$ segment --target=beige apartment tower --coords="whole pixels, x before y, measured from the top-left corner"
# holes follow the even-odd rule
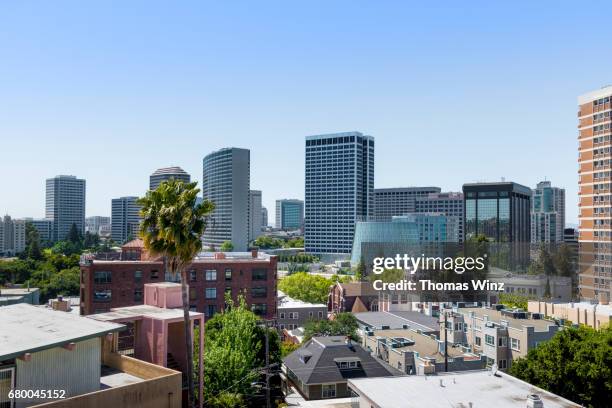
[[[580,294],[581,298],[589,300],[598,300],[605,303],[609,301],[611,293],[612,263],[612,135],[612,85],[583,95],[578,98],[579,109],[578,113],[579,145],[579,196]]]

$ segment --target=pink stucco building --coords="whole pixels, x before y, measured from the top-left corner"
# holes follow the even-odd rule
[[[185,374],[187,370],[185,347],[184,322],[180,284],[168,282],[144,284],[144,305],[114,308],[109,312],[92,315],[87,317],[97,320],[124,324],[128,328],[116,336],[114,347],[117,353],[126,355],[162,366],[179,370]],[[190,312],[190,328],[194,342],[199,340],[199,349],[203,350],[203,335],[196,339],[194,335],[196,328],[204,327],[204,313]],[[203,368],[201,353],[194,371],[199,372],[201,383]],[[202,387],[200,382],[200,393]]]

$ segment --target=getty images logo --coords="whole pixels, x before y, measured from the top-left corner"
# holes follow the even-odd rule
[[[458,274],[462,274],[467,271],[480,271],[484,270],[486,266],[485,261],[487,258],[487,253],[480,257],[426,257],[423,253],[420,257],[415,257],[404,254],[402,255],[398,254],[394,257],[377,257],[373,259],[373,273],[380,274],[389,269],[398,269],[409,270],[410,274],[414,274],[421,270],[438,270],[453,271]]]

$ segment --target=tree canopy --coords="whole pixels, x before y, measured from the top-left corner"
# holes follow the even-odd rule
[[[599,407],[608,406],[612,398],[612,328],[608,327],[598,330],[583,326],[579,328],[568,327],[559,332],[549,341],[542,343],[535,348],[530,350],[527,356],[514,361],[510,369],[510,373],[518,378],[571,400],[589,407]]]
[[[340,313],[332,320],[312,320],[307,322],[304,328],[304,340],[307,340],[315,336],[335,336],[339,335],[343,336],[347,336],[356,341],[359,340],[357,333],[358,324],[354,315],[350,313]]]
[[[295,299],[301,300],[305,302],[314,303],[327,303],[327,299],[330,286],[334,283],[332,280],[319,275],[315,275],[304,272],[297,272],[285,277],[279,281],[278,286],[285,294]]]
[[[259,318],[249,310],[242,295],[236,304],[229,298],[225,299],[228,306],[223,313],[216,314],[205,323],[205,339],[204,360],[205,382],[204,392],[206,405],[216,407],[242,406],[245,402],[245,396],[251,395],[254,391],[252,384],[260,379],[262,370],[265,365],[265,330],[269,330],[268,334],[270,355],[270,364],[280,364],[280,339],[275,329],[266,329],[258,324]],[[228,400],[237,405],[226,405]]]

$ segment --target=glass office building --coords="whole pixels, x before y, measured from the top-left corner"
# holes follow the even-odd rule
[[[138,197],[132,196],[129,196],[112,199],[111,218],[111,236],[114,241],[120,244],[138,237],[141,219],[140,214],[141,206],[137,203]]]
[[[565,225],[565,190],[557,187],[552,187],[550,181],[544,181],[537,184],[537,188],[533,190],[531,218],[531,243],[558,243],[563,242],[563,236]]]
[[[530,242],[530,235],[531,189],[522,185],[511,182],[500,182],[496,183],[476,183],[463,185],[465,220],[464,218],[465,234],[466,241],[478,235],[484,235],[490,240],[496,242],[519,242],[526,243]]]
[[[46,203],[45,218],[53,222],[51,241],[53,242],[66,239],[73,224],[82,236],[85,232],[85,211],[86,181],[69,175],[60,175],[46,180]]]
[[[275,228],[286,230],[295,230],[303,227],[304,217],[304,201],[295,199],[281,199],[276,201],[275,224]]]
[[[150,175],[149,180],[150,183],[149,188],[150,190],[154,190],[164,181],[172,179],[189,183],[191,179],[189,174],[180,167],[174,167],[160,168]]]
[[[374,138],[357,131],[306,137],[305,186],[305,208],[304,231],[306,252],[317,254],[347,254],[351,252],[356,221],[367,219],[373,215],[374,201]]]
[[[374,190],[375,200],[375,206],[374,213],[376,221],[390,221],[393,216],[400,216],[417,211],[417,202],[419,198],[426,197],[433,193],[441,193],[440,187],[400,187],[398,188],[383,188]]]

